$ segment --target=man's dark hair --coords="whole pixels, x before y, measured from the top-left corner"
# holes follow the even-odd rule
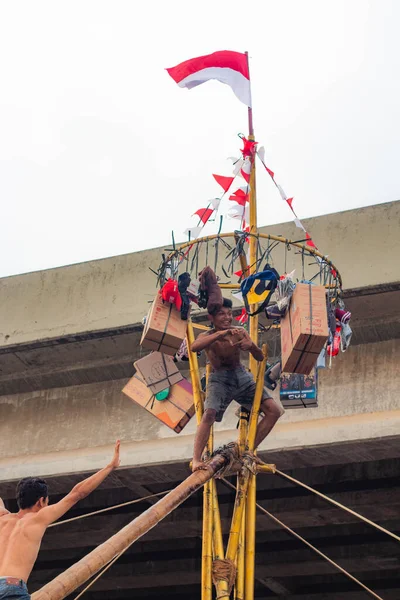
[[[220,310],[222,308],[227,308],[232,309],[233,305],[232,300],[231,300],[227,298],[223,298],[223,303],[221,308],[221,306],[217,306],[210,312],[209,310],[208,312],[211,316],[215,316]]]
[[[44,479],[28,477],[20,480],[16,489],[16,497],[19,508],[23,509],[32,508],[40,498],[48,498],[48,487],[46,482]]]

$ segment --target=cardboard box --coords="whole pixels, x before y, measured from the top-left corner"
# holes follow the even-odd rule
[[[316,363],[319,354],[328,339],[328,328],[325,287],[308,284],[297,284],[292,297],[289,309],[281,322],[282,371],[289,373],[310,374]]]
[[[161,296],[157,294],[148,315],[142,337],[140,343],[144,348],[161,352],[173,356],[179,349],[182,342],[186,334],[187,322],[181,319],[180,313],[175,306],[169,303],[163,303]]]
[[[134,366],[148,387],[149,387],[153,394],[155,394],[177,383],[183,379],[183,377],[171,356],[163,354],[159,352],[154,352],[142,358],[134,363]]]
[[[280,387],[280,399],[284,408],[312,408],[318,406],[318,386],[317,369],[314,369],[312,373],[308,376],[300,374],[284,373],[281,374]]]
[[[177,433],[180,433],[194,414],[195,411],[192,386],[188,380],[184,379],[172,386],[168,398],[162,401],[157,401],[151,391],[137,373],[129,381],[123,389],[123,393],[136,403],[141,406],[167,426],[172,429]]]

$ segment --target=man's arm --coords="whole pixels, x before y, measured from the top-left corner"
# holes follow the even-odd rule
[[[198,337],[193,343],[191,347],[191,352],[199,352],[211,346],[215,342],[225,336],[230,335],[236,330],[232,329],[228,329],[226,330],[222,330],[212,333],[201,333]]]
[[[6,509],[3,501],[1,497],[0,500],[0,517],[5,515],[10,513],[9,512],[7,509]]]
[[[61,517],[75,504],[87,496],[99,486],[113,470],[119,466],[120,462],[119,452],[120,448],[120,442],[119,439],[116,443],[112,460],[106,467],[79,483],[61,500],[55,504],[44,508],[37,513],[37,520],[47,526]]]

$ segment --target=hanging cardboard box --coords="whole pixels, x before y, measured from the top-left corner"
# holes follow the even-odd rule
[[[154,395],[184,379],[171,356],[163,354],[160,352],[154,352],[142,358],[134,363],[134,366],[139,374]]]
[[[292,297],[289,309],[281,322],[282,371],[290,373],[309,375],[316,363],[318,357],[328,338],[328,328],[325,287],[308,284],[297,284]]]
[[[179,434],[189,421],[195,412],[192,385],[188,380],[184,379],[172,386],[168,397],[162,401],[158,401],[139,375],[135,374],[123,388],[123,393],[136,403],[141,406],[167,426]]]
[[[288,373],[282,373],[280,381],[280,399],[284,408],[292,409],[293,408],[312,408],[318,406],[317,395],[318,390],[317,369],[314,369],[310,375],[306,376],[307,375]]]
[[[187,322],[181,319],[180,313],[175,306],[169,303],[163,303],[162,298],[158,292],[155,298],[148,315],[142,337],[140,343],[144,348],[161,352],[173,356],[179,349],[182,342],[186,334]]]

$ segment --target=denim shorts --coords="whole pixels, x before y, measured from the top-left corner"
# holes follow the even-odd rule
[[[11,579],[15,580],[15,578],[4,577],[0,577],[0,600],[12,600],[16,599],[21,600],[30,600],[30,597],[26,584],[23,580],[19,580],[19,583],[6,583]]]
[[[207,386],[205,405],[205,409],[212,409],[216,411],[216,421],[221,422],[224,413],[233,399],[243,407],[250,411],[252,407],[255,393],[256,385],[252,375],[242,364],[234,369],[228,370],[219,370],[210,374]],[[265,387],[262,400],[272,398]]]

